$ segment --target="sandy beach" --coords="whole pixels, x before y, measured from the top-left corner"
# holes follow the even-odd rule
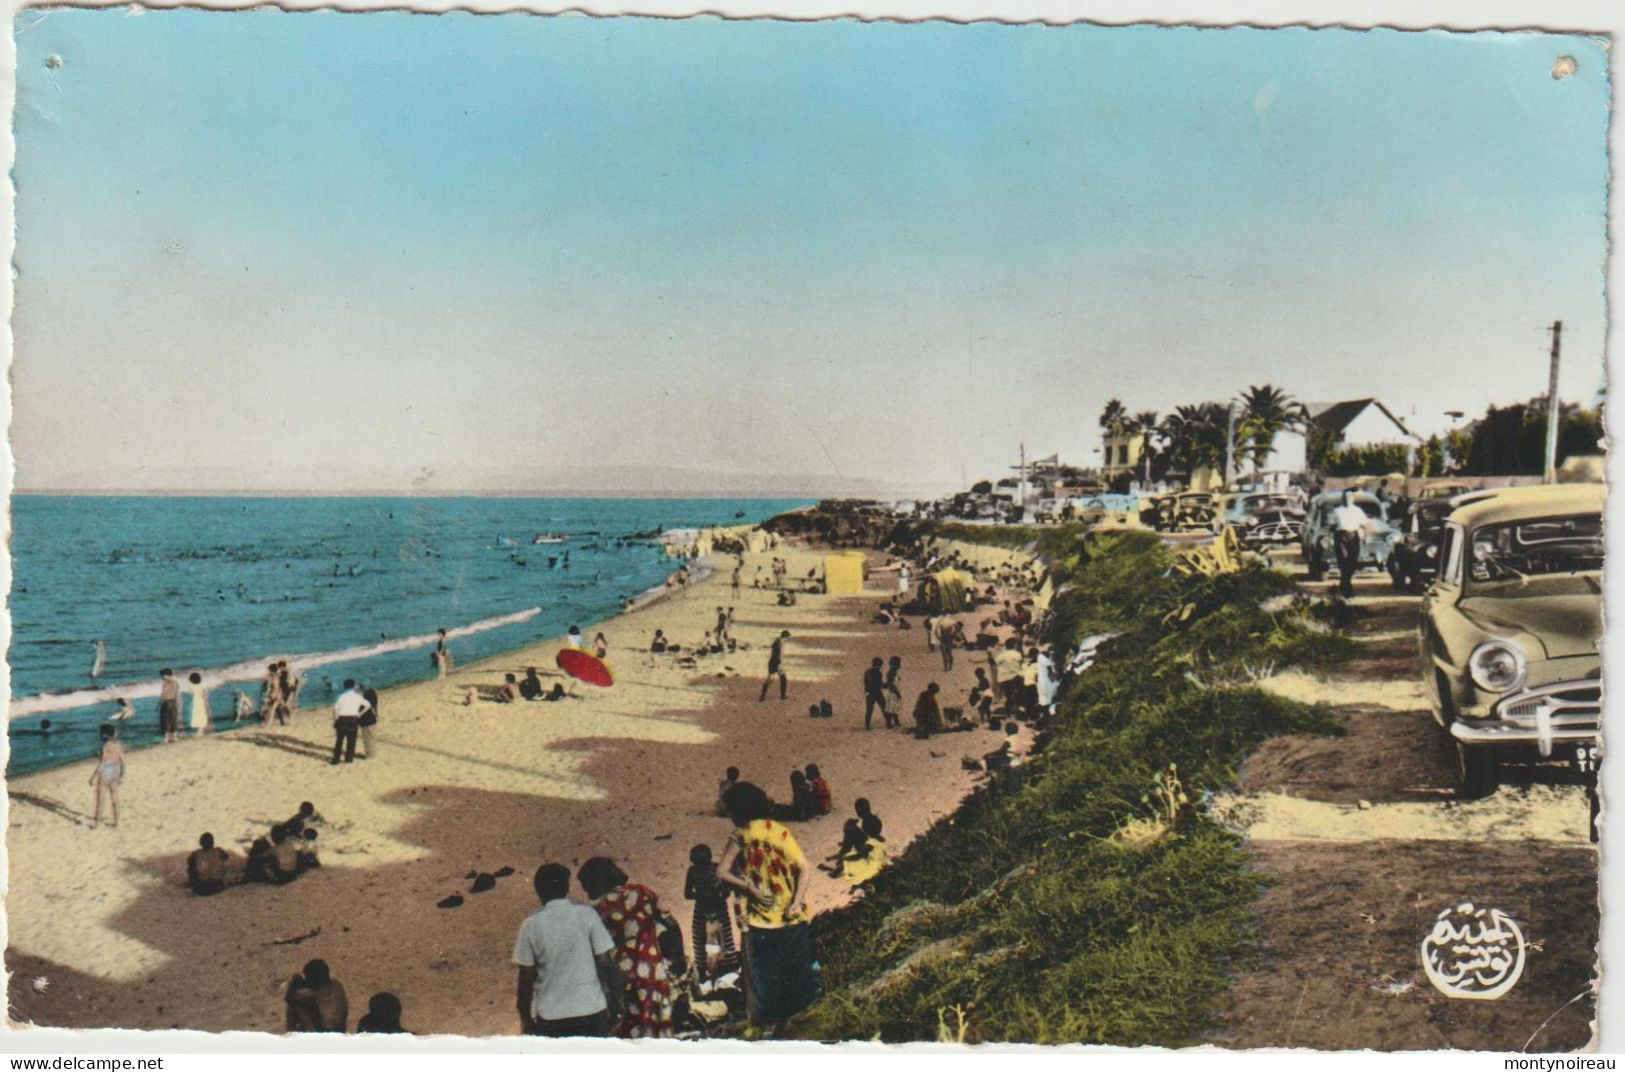
[[[138,750],[128,757],[119,828],[91,828],[90,761],[16,778],[9,783],[7,949],[13,1022],[55,1026],[281,1031],[283,986],[309,958],[324,957],[349,993],[352,1023],[374,991],[391,990],[403,1000],[405,1025],[417,1034],[514,1035],[512,943],[518,924],[537,907],[529,878],[539,863],[610,855],[689,926],[682,886],[690,846],[703,842],[720,852],[730,827],[715,811],[717,783],[730,764],[783,800],[792,768],[819,763],[835,795],[835,812],[795,829],[810,858],[833,852],[855,796],[869,797],[894,853],[958,803],[974,784],[959,760],[995,748],[1001,736],[985,729],[920,741],[900,732],[863,728],[860,674],[872,656],[902,655],[905,723],[915,693],[937,680],[949,705],[963,702],[974,668],[964,653],[947,673],[919,630],[872,625],[873,606],[895,587],[895,574],[872,572],[864,595],[805,596],[788,608],[748,583],[773,554],[788,558],[791,578],[817,567],[821,551],[782,546],[746,557],[740,599],[731,601],[726,564],[688,590],[582,630],[606,633],[617,684],[602,690],[583,685],[561,703],[462,704],[467,689],[535,665],[551,684],[558,640],[461,668],[448,677],[384,691],[374,759],[331,767],[332,734],[326,709],[302,709],[289,727],[257,728]],[[320,810],[322,868],[285,887],[234,886],[215,898],[195,898],[185,888],[185,858],[205,829],[240,859],[252,839],[295,812],[303,799]],[[701,659],[697,670],[647,651],[656,627],[687,649],[714,624],[717,606],[734,602],[740,651]],[[768,644],[788,628],[789,699],[758,702]],[[847,884],[816,872],[809,901],[818,910],[853,896]],[[468,874],[514,868],[491,891],[471,894]],[[825,698],[835,706],[834,719],[808,719],[807,706]],[[466,898],[458,909],[435,907],[453,892]]]

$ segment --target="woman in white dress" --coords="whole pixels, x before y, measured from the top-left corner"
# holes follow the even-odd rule
[[[192,672],[189,676],[188,692],[190,697],[190,706],[189,723],[194,734],[203,735],[212,731],[212,724],[208,707],[208,694],[203,685],[200,672]]]

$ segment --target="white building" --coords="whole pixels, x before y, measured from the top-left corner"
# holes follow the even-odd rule
[[[1311,429],[1282,431],[1276,436],[1266,469],[1287,472],[1302,472],[1307,468],[1308,439],[1314,428],[1331,434],[1334,450],[1403,444],[1412,458],[1423,440],[1410,431],[1401,420],[1376,399],[1366,398],[1331,403],[1312,403],[1306,405],[1310,418]]]

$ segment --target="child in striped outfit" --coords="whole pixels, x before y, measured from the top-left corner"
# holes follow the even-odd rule
[[[728,973],[736,968],[737,958],[728,910],[728,890],[717,877],[717,866],[707,845],[694,845],[690,852],[691,865],[687,873],[684,896],[694,902],[691,932],[695,971],[701,980]],[[712,975],[707,951],[708,932],[715,927],[721,952],[716,973]]]

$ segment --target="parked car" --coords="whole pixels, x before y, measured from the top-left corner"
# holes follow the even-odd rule
[[[1237,528],[1243,542],[1252,549],[1277,544],[1291,544],[1300,542],[1304,525],[1305,513],[1299,497],[1281,492],[1250,492],[1236,497],[1231,501],[1224,517],[1225,523]]]
[[[1462,793],[1469,796],[1488,794],[1498,783],[1503,762],[1566,759],[1585,777],[1594,776],[1601,705],[1601,630],[1604,488],[1600,485],[1557,485],[1508,489],[1455,510],[1445,521],[1437,577],[1422,601],[1419,634],[1425,685],[1436,719],[1457,745]]]
[[[1173,510],[1172,527],[1175,532],[1197,531],[1211,528],[1217,516],[1217,511],[1214,498],[1211,494],[1203,492],[1185,492],[1176,495]]]
[[[1388,561],[1388,570],[1396,590],[1420,594],[1436,575],[1437,556],[1443,536],[1445,519],[1456,509],[1495,496],[1497,489],[1453,493],[1415,500],[1408,505],[1400,515],[1392,519],[1401,534]]]
[[[1301,547],[1310,580],[1319,581],[1336,565],[1334,512],[1342,504],[1344,491],[1324,492],[1310,502],[1302,533]],[[1353,494],[1353,501],[1367,516],[1368,520],[1362,542],[1358,568],[1384,569],[1399,534],[1389,521],[1387,504],[1370,492],[1359,491]]]

